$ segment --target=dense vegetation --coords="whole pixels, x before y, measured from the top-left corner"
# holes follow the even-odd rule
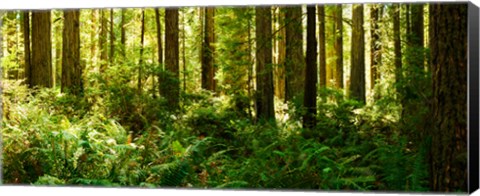
[[[3,182],[7,184],[227,188],[428,191],[466,191],[466,4],[429,5],[419,4],[366,4],[353,5],[241,7],[113,9],[26,11],[10,11],[3,14],[2,45],[3,92],[2,96]],[[445,45],[458,50],[453,54]],[[457,141],[445,140],[453,136]],[[451,13],[448,17],[440,11]]]

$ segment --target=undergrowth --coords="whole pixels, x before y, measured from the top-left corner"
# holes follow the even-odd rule
[[[254,123],[247,111],[238,111],[238,104],[242,97],[216,96],[206,92],[181,95],[185,99],[181,112],[169,113],[162,98],[138,92],[120,78],[108,81],[96,80],[101,88],[86,88],[82,99],[60,93],[58,89],[29,90],[19,83],[6,82],[3,99],[4,117],[2,126],[4,182],[9,184],[118,186],[165,187],[301,189],[346,190],[395,190],[422,191],[426,190],[425,148],[410,148],[411,141],[400,134],[398,106],[389,101],[377,101],[372,105],[364,105],[344,97],[343,93],[332,89],[321,89],[318,104],[317,127],[308,131],[301,128],[300,110],[293,104],[278,105],[277,118],[281,117],[276,124]],[[381,99],[391,99],[386,96]]]

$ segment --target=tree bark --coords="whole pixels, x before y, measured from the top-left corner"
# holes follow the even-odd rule
[[[24,68],[25,84],[31,85],[29,80],[31,77],[31,63],[30,36],[30,11],[27,10],[23,12],[23,29],[24,43],[24,47],[25,59]]]
[[[187,82],[187,74],[186,57],[186,34],[185,36],[186,31],[185,27],[186,25],[185,16],[186,18],[186,13],[184,12],[182,16],[182,54],[183,72],[183,91],[186,92],[187,88],[186,82]]]
[[[285,36],[286,30],[284,26],[285,22],[285,16],[283,11],[283,7],[279,7],[277,8],[278,22],[278,28],[277,32],[278,36],[277,41],[277,53],[278,57],[276,62],[277,66],[275,68],[275,72],[274,76],[276,77],[275,88],[276,96],[280,99],[284,100],[285,98],[285,65],[286,53],[285,49],[286,47]]]
[[[54,76],[53,81],[53,86],[55,86],[59,84],[61,85],[62,75],[61,68],[62,70],[62,42],[61,37],[53,37],[52,39],[52,43],[54,46],[55,53],[53,61],[53,67],[54,65],[52,72]],[[62,19],[61,13],[57,13],[60,15],[54,15],[52,16],[56,22],[52,24],[53,31],[52,34],[55,35],[61,33],[63,33],[63,30],[60,24]]]
[[[336,68],[335,75],[336,87],[340,89],[344,87],[343,74],[343,15],[342,4],[338,4],[336,5],[335,14],[335,26],[336,30],[335,37],[335,44],[334,44],[336,60]]]
[[[285,90],[286,94],[285,97],[286,101],[291,101],[294,97],[303,93],[304,87],[305,65],[305,61],[303,53],[303,39],[302,16],[302,6],[296,6],[294,7],[285,7],[286,49],[285,69],[286,73],[286,85]]]
[[[306,68],[305,89],[304,102],[304,106],[306,110],[303,120],[303,128],[310,128],[315,127],[316,123],[316,108],[317,86],[317,65],[316,58],[317,54],[316,30],[315,6],[307,6],[307,35]]]
[[[272,56],[272,32],[271,11],[270,7],[256,7],[255,13],[256,15],[255,19],[256,23],[256,60],[257,64],[256,69],[256,83],[257,89],[256,104],[256,108],[257,120],[263,120],[274,121],[275,117],[274,111],[273,88]]]
[[[141,20],[141,33],[140,48],[139,55],[138,74],[138,80],[137,85],[138,83],[137,89],[139,93],[141,92],[142,88],[143,69],[143,58],[144,46],[145,28],[145,11],[146,10],[142,9]]]
[[[110,12],[110,49],[109,60],[110,66],[113,66],[114,61],[115,45],[115,41],[114,24],[114,11],[111,7]]]
[[[203,31],[202,54],[202,88],[211,91],[215,91],[214,85],[215,83],[214,79],[215,75],[214,66],[214,53],[215,49],[214,44],[214,20],[215,8],[211,7],[204,8],[203,28],[204,27]]]
[[[80,15],[80,10],[65,10],[64,13],[64,19],[65,19],[63,32],[62,63],[62,80],[61,91],[64,92],[70,93],[74,95],[80,95],[83,91],[82,72],[82,68],[80,62],[80,32],[79,27],[80,23],[79,19]]]
[[[99,37],[100,57],[100,71],[102,74],[105,70],[107,66],[107,58],[108,54],[107,45],[107,26],[106,11],[103,9],[101,9],[100,12],[100,22],[101,24]]]
[[[378,69],[380,65],[381,57],[381,44],[380,35],[379,16],[379,9],[381,5],[377,4],[372,4],[370,10],[371,28],[370,33],[371,31],[370,58],[370,77],[371,89],[373,90],[375,86],[376,80],[380,78],[379,77]]]
[[[121,30],[121,52],[123,59],[124,61],[126,57],[126,42],[125,25],[125,14],[126,10],[124,9],[122,9],[121,12],[121,22],[120,26]],[[157,7],[155,10],[156,14],[158,10],[158,8]]]
[[[365,49],[364,31],[363,24],[363,8],[364,10],[363,4],[353,4],[352,21],[352,25],[351,60],[351,78],[350,93],[350,97],[355,99],[365,104]]]
[[[432,33],[429,41],[430,45],[433,86],[433,102],[432,106],[433,122],[433,128],[429,129],[432,137],[431,158],[431,187],[433,191],[467,191],[468,176],[467,163],[467,73],[468,68],[467,55],[468,40],[467,35],[468,22],[467,11],[468,7],[467,4],[430,4],[430,18],[429,29]]]
[[[327,82],[326,75],[326,53],[325,26],[325,9],[324,5],[319,5],[318,8],[319,31],[319,77],[320,81],[319,83],[320,87],[326,87],[326,80]]]
[[[424,65],[424,58],[425,58],[423,54],[424,42],[424,19],[423,8],[424,4],[412,4],[411,7],[411,24],[412,22],[411,32],[410,39],[411,37],[410,47],[413,47],[417,49],[414,51],[420,50],[419,52],[415,52],[415,55],[419,55],[418,57],[414,58],[410,58],[408,59],[412,59],[411,64],[415,66],[423,67]]]
[[[91,42],[90,49],[90,55],[91,61],[89,62],[93,65],[95,65],[96,61],[95,61],[97,56],[96,49],[95,38],[97,34],[97,28],[96,23],[97,25],[96,18],[96,11],[98,10],[92,9],[91,12],[91,23],[90,40],[90,44]]]
[[[157,31],[157,44],[158,50],[157,48],[158,55],[157,53],[158,59],[158,66],[159,66],[161,71],[165,70],[164,69],[163,54],[163,49],[162,36],[161,27],[160,12],[158,8],[155,8],[156,27]],[[157,77],[158,77],[158,86],[160,92],[161,90],[161,86],[160,86],[162,83],[163,77],[161,73],[159,73]]]
[[[394,3],[392,8],[393,16],[393,21],[394,41],[394,50],[395,58],[394,62],[395,62],[396,76],[396,80],[397,82],[401,79],[402,73],[401,75],[402,63],[401,43],[400,22],[400,5],[396,3]]]
[[[51,49],[52,45],[51,36],[51,15],[50,11],[33,11],[32,14],[32,55],[31,78],[29,79],[31,87],[46,87],[50,88],[53,87],[52,62],[52,53]]]
[[[178,8],[167,8],[165,11],[165,49],[166,47],[165,56],[165,76],[162,81],[161,88],[162,89],[161,93],[167,100],[168,104],[173,111],[179,108],[180,85],[179,78],[179,13]]]

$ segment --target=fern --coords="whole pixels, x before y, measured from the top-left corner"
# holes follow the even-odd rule
[[[171,187],[175,187],[180,186],[185,178],[188,174],[189,166],[187,162],[185,161],[178,160],[176,161],[155,166],[151,167],[151,171],[154,175],[158,175],[160,179],[157,183],[161,186]]]

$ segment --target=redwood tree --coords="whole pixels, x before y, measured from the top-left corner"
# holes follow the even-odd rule
[[[294,7],[285,7],[285,17],[286,39],[286,52],[285,67],[286,75],[285,100],[290,101],[296,96],[302,93],[304,89],[304,81],[303,81],[305,74],[305,61],[303,53],[303,38],[302,15],[302,10],[301,6],[296,6]]]
[[[82,72],[82,68],[80,62],[80,32],[79,27],[80,23],[79,19],[80,15],[80,10],[65,10],[64,13],[64,20],[65,18],[63,33],[62,69],[61,90],[63,92],[69,92],[75,95],[79,95],[83,91]]]
[[[201,67],[202,75],[201,73],[202,83],[201,84],[203,89],[209,90],[211,91],[215,91],[215,81],[214,54],[215,49],[214,44],[214,23],[215,7],[209,7],[204,9],[203,28],[204,28],[203,32],[202,53],[202,58]]]
[[[433,191],[467,191],[468,176],[467,163],[467,69],[468,65],[467,58],[467,50],[468,44],[467,37],[467,4],[445,4],[430,4],[429,30],[431,31],[430,42],[431,61],[433,88],[432,110],[433,120],[433,127],[429,130],[432,137],[431,160],[430,175],[431,173],[431,187]]]
[[[275,117],[274,111],[273,88],[272,56],[272,32],[271,7],[256,7],[255,11],[256,31],[256,63],[256,84],[257,88],[256,97],[256,109],[257,119],[270,120],[274,121]]]
[[[326,48],[325,33],[325,8],[323,5],[319,5],[318,8],[319,28],[319,77],[320,81],[319,83],[320,87],[326,87],[326,51],[325,46]]]
[[[315,126],[316,122],[316,108],[317,86],[317,63],[316,59],[317,53],[317,47],[315,33],[316,24],[315,11],[315,6],[307,6],[307,40],[306,63],[305,86],[304,107],[306,108],[306,112],[303,119],[303,127],[307,128],[311,128]]]
[[[352,30],[351,51],[351,74],[350,97],[351,97],[365,103],[365,48],[364,34],[363,21],[363,4],[353,4]]]
[[[29,81],[31,87],[39,86],[44,87],[53,87],[52,61],[52,55],[51,48],[52,50],[51,31],[51,11],[32,11],[32,60],[30,77]]]
[[[31,62],[30,37],[30,11],[24,11],[23,14],[23,30],[24,44],[25,62],[24,69],[25,83],[29,85],[30,85],[30,81],[29,80],[31,77]]]
[[[335,10],[335,41],[334,45],[336,58],[336,70],[335,75],[336,87],[339,88],[343,88],[343,57],[343,13],[342,4],[337,4]]]
[[[161,95],[165,97],[171,109],[175,109],[179,107],[180,86],[179,77],[179,12],[178,8],[167,8],[165,11],[165,69],[165,77],[162,78],[161,91]]]

